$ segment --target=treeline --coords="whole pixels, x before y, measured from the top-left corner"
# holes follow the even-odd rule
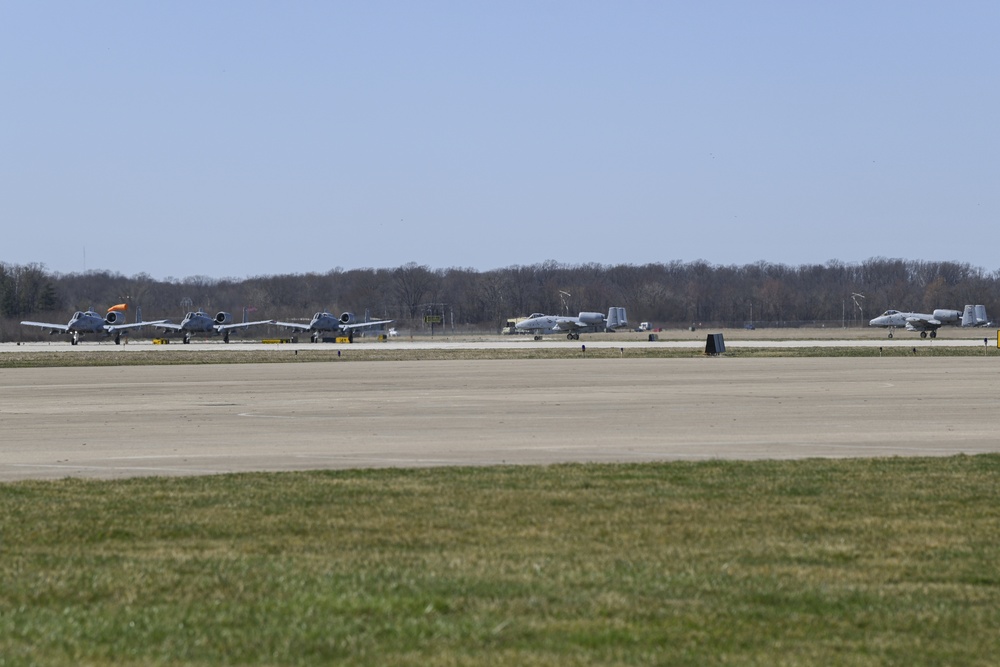
[[[631,322],[647,321],[666,328],[705,325],[732,327],[752,321],[759,326],[862,326],[886,309],[930,311],[935,308],[961,309],[966,303],[983,303],[993,318],[1000,314],[1000,276],[965,263],[873,258],[857,264],[832,261],[825,264],[793,266],[763,262],[740,266],[713,265],[703,261],[640,265],[564,264],[554,262],[484,271],[461,268],[435,269],[413,263],[395,268],[333,269],[329,272],[254,277],[237,280],[196,276],[165,283],[142,273],[129,277],[105,271],[65,274],[49,273],[40,265],[20,266],[0,263],[0,335],[5,340],[33,338],[17,323],[23,319],[66,322],[73,311],[91,308],[103,313],[110,305],[125,302],[142,308],[144,319],[180,319],[188,310],[229,311],[238,319],[244,307],[253,309],[252,319],[307,318],[319,309],[397,320],[397,328],[415,331],[425,328],[424,315],[440,315],[446,327],[458,331],[499,331],[507,318],[539,312],[554,314],[602,311],[613,305],[626,307]]]

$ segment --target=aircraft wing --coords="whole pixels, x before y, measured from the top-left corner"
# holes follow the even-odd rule
[[[174,323],[167,320],[162,321],[155,322],[155,326],[159,327],[165,330],[180,331],[182,330],[182,324]]]
[[[69,328],[67,324],[61,324],[26,321],[21,321],[20,325],[32,326],[65,332],[67,332]]]
[[[220,332],[222,332],[238,328],[268,324],[276,324],[275,320],[260,320],[262,321],[244,322],[225,324],[216,324],[215,329]]]
[[[276,321],[272,323],[278,326],[290,328],[302,331],[309,331],[311,327],[310,324],[302,323],[296,323],[288,322]]]
[[[166,320],[160,321],[152,321],[132,323],[117,325],[105,325],[104,329],[109,333],[113,333],[117,331],[133,329],[148,326],[169,326]]]
[[[936,330],[942,325],[942,321],[932,318],[927,318],[912,316],[906,318],[906,329],[912,331]]]
[[[375,321],[359,323],[349,324],[342,324],[340,325],[343,330],[363,328],[383,325],[394,322],[394,320],[382,320],[380,321]]]
[[[574,331],[578,329],[585,328],[587,325],[574,318],[566,317],[564,318],[558,318],[552,328],[555,331]]]

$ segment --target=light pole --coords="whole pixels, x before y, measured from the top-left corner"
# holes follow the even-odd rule
[[[866,298],[863,294],[857,293],[852,293],[852,299],[854,303],[858,308],[860,313],[861,325],[863,326],[864,315],[863,314],[863,305],[862,301]]]
[[[567,297],[571,297],[571,294],[563,290],[559,290],[560,297],[562,306],[562,315],[568,315]]]

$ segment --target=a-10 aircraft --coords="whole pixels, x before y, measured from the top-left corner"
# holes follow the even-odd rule
[[[578,340],[580,333],[611,332],[628,325],[625,308],[621,307],[611,307],[606,318],[602,313],[594,312],[580,312],[577,317],[544,315],[540,313],[533,314],[526,319],[515,324],[515,328],[520,331],[533,333],[537,341],[543,334],[558,333],[566,333],[569,340]]]
[[[311,342],[317,342],[323,332],[331,332],[346,333],[349,339],[353,342],[354,330],[359,329],[386,325],[395,320],[383,320],[358,322],[354,314],[350,312],[344,312],[339,318],[329,312],[323,311],[314,314],[309,323],[301,323],[276,321],[275,325],[289,328],[297,331],[310,332],[311,336]]]
[[[154,325],[164,330],[182,333],[184,345],[190,343],[191,335],[197,333],[205,333],[213,335],[222,335],[225,343],[229,342],[230,333],[235,329],[245,329],[251,326],[256,326],[266,324],[273,324],[274,320],[247,321],[247,308],[243,310],[243,322],[234,323],[231,313],[219,311],[214,318],[201,310],[187,313],[178,325],[167,320],[159,321]]]
[[[89,334],[103,333],[106,337],[114,336],[114,344],[120,344],[122,334],[129,330],[146,326],[160,324],[160,322],[142,322],[141,308],[137,310],[137,318],[135,323],[126,323],[127,304],[120,304],[109,308],[107,315],[103,317],[93,310],[75,312],[67,324],[62,324],[27,321],[20,321],[21,325],[38,327],[48,329],[52,335],[60,334],[71,335],[71,345],[77,345],[82,335]]]
[[[888,337],[892,339],[895,328],[902,327],[909,331],[920,333],[921,338],[931,337],[936,338],[938,329],[942,326],[947,325],[966,327],[974,327],[985,326],[989,324],[984,305],[966,305],[964,311],[944,309],[935,309],[931,314],[888,310],[881,315],[870,320],[869,326],[881,327],[889,329]]]

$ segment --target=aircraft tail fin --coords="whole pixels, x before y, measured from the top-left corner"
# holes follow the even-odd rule
[[[985,306],[981,304],[977,305],[966,304],[962,318],[962,327],[973,327],[984,326],[988,324],[988,319],[986,313]]]
[[[626,313],[626,309],[623,307],[616,307],[613,306],[609,308],[607,320],[607,329],[615,329],[625,327],[628,325]]]

